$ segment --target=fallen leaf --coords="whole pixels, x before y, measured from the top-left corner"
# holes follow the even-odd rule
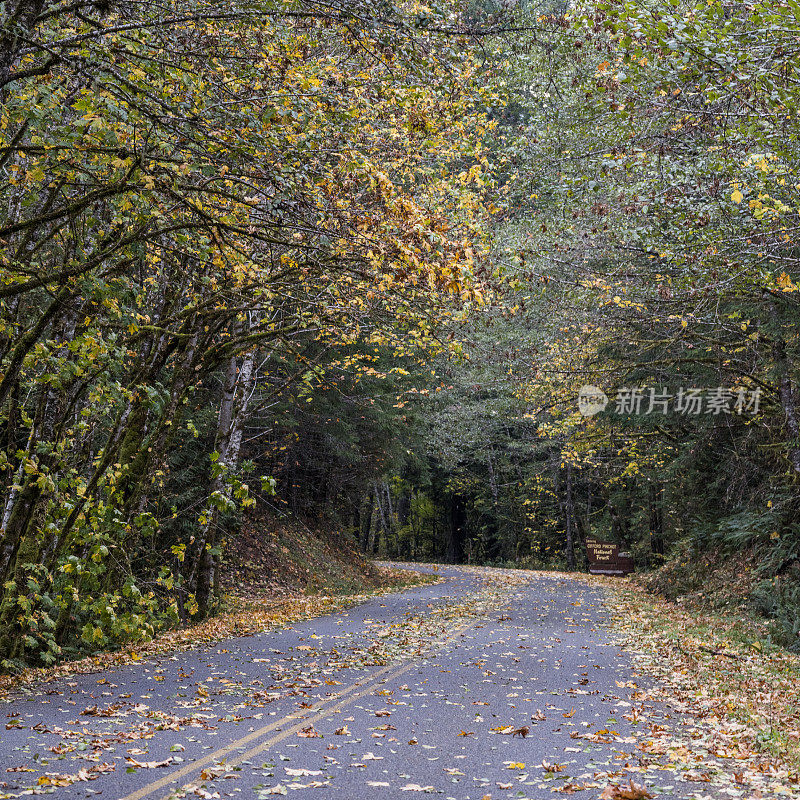
[[[145,768],[149,769],[156,768],[165,767],[169,765],[174,761],[173,757],[169,757],[162,761],[154,761],[142,762],[127,756],[125,761],[132,766],[139,768]]]
[[[649,800],[654,797],[644,786],[635,783],[630,779],[627,786],[620,786],[613,784],[608,784],[600,796],[600,800]]]

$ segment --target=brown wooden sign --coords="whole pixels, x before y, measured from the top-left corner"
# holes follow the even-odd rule
[[[589,563],[589,570],[591,574],[626,575],[634,572],[634,565],[633,560],[629,553],[621,552],[617,544],[599,541],[594,539],[587,539],[586,544]]]

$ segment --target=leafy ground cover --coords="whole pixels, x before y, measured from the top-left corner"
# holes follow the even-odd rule
[[[99,671],[157,655],[190,649],[229,638],[249,635],[354,606],[369,597],[437,581],[437,577],[414,572],[396,570],[368,562],[340,539],[317,529],[310,529],[299,521],[273,521],[269,529],[256,532],[253,526],[247,526],[231,551],[237,554],[230,567],[221,613],[197,624],[160,633],[150,641],[137,643],[113,652],[105,652],[81,659],[66,662],[54,668],[30,668],[14,675],[0,676],[0,698],[9,691],[72,675]]]
[[[608,604],[621,645],[634,652],[637,665],[647,678],[635,696],[634,715],[654,701],[671,707],[688,721],[679,737],[672,731],[653,727],[637,747],[641,754],[642,769],[671,767],[699,784],[720,785],[730,797],[758,797],[785,795],[797,788],[800,763],[800,706],[798,694],[800,683],[800,658],[770,643],[768,623],[744,613],[720,613],[653,595],[637,582],[599,579],[608,591]]]
[[[47,712],[49,697],[35,716],[31,707],[8,715],[7,729],[27,727],[42,737],[35,747],[55,754],[54,763],[22,763],[28,746],[12,748],[21,758],[6,771],[21,774],[7,779],[41,792],[80,781],[105,780],[104,771],[163,769],[215,745],[198,739],[273,714],[269,709],[310,708],[314,695],[346,687],[348,671],[406,662],[414,668],[402,682],[381,684],[347,710],[348,716],[304,720],[296,733],[287,728],[285,748],[257,775],[216,762],[180,791],[203,797],[224,796],[214,781],[258,782],[258,797],[338,783],[387,789],[397,777],[400,791],[435,792],[437,771],[422,768],[448,756],[447,783],[477,780],[482,791],[529,789],[611,800],[648,800],[654,796],[706,800],[799,797],[796,689],[800,659],[772,645],[758,621],[730,614],[717,615],[656,597],[634,580],[461,566],[437,569],[450,582],[408,596],[375,601],[362,612],[319,622],[319,627],[253,652],[248,639],[223,644],[210,663],[177,664],[174,659],[142,665],[146,683],[139,690],[101,677],[67,724]],[[281,625],[349,604],[354,595],[299,594],[279,600],[256,599],[203,625],[154,641],[149,647],[85,662],[86,670],[101,668],[115,659],[130,660]],[[392,756],[408,747],[425,751],[425,757],[413,771]],[[463,745],[488,748],[483,759],[467,763]],[[453,652],[442,662],[438,654],[445,639],[454,640]],[[453,639],[464,625],[474,629],[466,640]],[[364,774],[376,761],[389,772]],[[175,700],[163,708],[157,698],[164,694]],[[122,742],[127,752],[111,752]]]

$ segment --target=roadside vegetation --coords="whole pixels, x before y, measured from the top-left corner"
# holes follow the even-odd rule
[[[666,603],[634,585],[610,587],[609,597],[615,628],[625,646],[633,651],[638,665],[648,677],[658,679],[645,684],[638,699],[662,702],[693,719],[696,726],[718,748],[707,757],[754,758],[756,770],[766,775],[782,770],[785,781],[797,783],[800,773],[800,708],[797,689],[800,678],[800,656],[790,653],[774,642],[768,623],[752,614],[709,610],[682,600]]]
[[[770,619],[770,642],[800,650],[800,392],[798,89],[800,12],[796,3],[678,0],[386,3],[298,0],[45,3],[14,0],[0,9],[0,666],[10,673],[133,646],[225,611],[229,586],[241,576],[280,595],[272,562],[241,559],[290,524],[328,532],[368,557],[580,570],[588,536],[614,541],[632,552],[640,570],[663,570],[653,583],[670,596],[707,594],[736,564],[737,603]],[[365,572],[323,567],[330,544],[294,570],[306,593],[361,592]],[[608,401],[582,414],[577,399],[586,386]]]

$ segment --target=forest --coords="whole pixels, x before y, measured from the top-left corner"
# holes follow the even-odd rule
[[[731,559],[752,576],[750,603],[774,621],[777,640],[800,649],[800,294],[800,144],[800,5],[797,1],[669,0],[183,0],[10,0],[0,7],[0,659],[4,671],[136,642],[216,613],[230,548],[244,520],[260,512],[316,521],[379,559],[584,570],[587,537],[617,542],[631,552],[640,571],[661,570],[673,595],[702,585],[705,569]]]

